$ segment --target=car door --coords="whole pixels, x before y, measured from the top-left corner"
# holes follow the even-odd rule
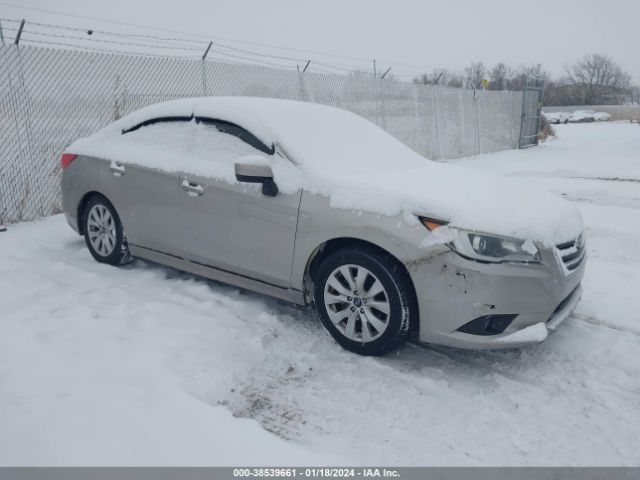
[[[261,185],[236,182],[232,177],[235,162],[243,155],[273,155],[273,151],[262,145],[250,132],[224,122],[209,121],[198,133],[209,138],[200,138],[206,144],[216,143],[210,148],[212,162],[216,162],[220,173],[218,178],[189,172],[187,167],[180,177],[179,204],[185,255],[190,260],[209,266],[285,288],[290,286],[291,268],[301,192],[279,193],[273,197],[262,195]],[[278,161],[286,162],[286,159],[278,157]]]
[[[177,222],[179,174],[177,171],[173,173],[144,165],[144,159],[133,159],[129,161],[124,159],[107,161],[102,176],[102,183],[109,198],[121,218],[128,243],[138,246],[169,253],[180,250],[182,242]],[[184,128],[185,121],[163,122],[145,125],[144,130],[133,129],[123,134],[130,136],[126,141],[138,143],[153,137],[157,128],[170,128],[176,124]],[[145,135],[141,138],[132,138],[138,135]]]

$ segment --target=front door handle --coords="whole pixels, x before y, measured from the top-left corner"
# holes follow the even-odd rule
[[[202,196],[204,193],[204,188],[202,185],[192,182],[185,178],[182,182],[182,189],[187,192],[191,196]]]
[[[122,176],[126,173],[126,169],[124,165],[117,161],[112,161],[110,165],[110,169],[113,175],[117,177],[121,177]]]

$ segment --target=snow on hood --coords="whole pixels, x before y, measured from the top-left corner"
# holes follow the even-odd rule
[[[247,129],[268,146],[277,144],[297,166],[275,156],[268,158],[281,191],[287,193],[302,188],[312,193],[328,196],[332,207],[359,210],[386,215],[404,214],[409,218],[422,215],[450,222],[450,226],[532,240],[549,246],[575,238],[583,229],[581,216],[572,205],[554,194],[530,188],[522,181],[427,160],[370,122],[348,111],[321,105],[286,100],[240,97],[208,97],[177,100],[153,105],[126,116],[93,135],[75,142],[68,148],[69,152],[131,162],[168,171],[179,171],[183,166],[171,163],[167,150],[173,140],[179,144],[179,138],[170,138],[170,123],[154,130],[143,126],[139,131],[156,132],[157,140],[135,143],[136,135],[121,135],[122,131],[150,119],[171,116],[189,117],[193,115],[228,121]],[[224,162],[199,161],[202,149],[182,152],[180,158],[192,159],[188,167],[198,170],[191,173],[234,181],[232,160]],[[234,155],[248,155],[258,152],[241,144],[234,151]],[[210,159],[210,149],[215,147],[211,143],[206,150]]]

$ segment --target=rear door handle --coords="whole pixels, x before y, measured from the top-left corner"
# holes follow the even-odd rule
[[[122,176],[126,173],[126,169],[124,165],[117,161],[112,161],[110,165],[110,169],[113,175],[117,177],[121,177]]]
[[[182,189],[188,193],[188,195],[195,197],[196,196],[202,196],[204,193],[204,188],[202,185],[192,182],[185,178],[182,182]]]

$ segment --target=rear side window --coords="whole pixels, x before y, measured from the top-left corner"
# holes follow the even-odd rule
[[[147,120],[127,129],[122,129],[122,135],[139,130],[141,128],[164,123],[178,123],[189,122],[194,120],[198,123],[202,123],[206,125],[214,127],[219,132],[231,135],[237,138],[263,153],[269,155],[273,155],[275,150],[272,144],[270,147],[265,144],[249,131],[233,123],[218,119],[213,119],[204,117],[182,116],[174,116],[170,117],[161,117]]]
[[[123,129],[121,133],[126,134],[140,129],[140,128],[160,123],[188,122],[192,120],[194,116],[172,116],[168,117],[162,117],[154,118],[146,120],[127,129]]]

